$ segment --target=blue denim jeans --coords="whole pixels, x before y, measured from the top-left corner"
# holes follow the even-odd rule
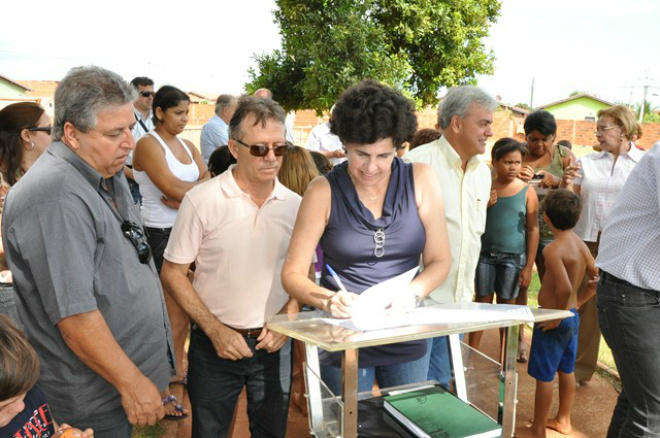
[[[427,380],[435,380],[447,389],[449,389],[451,378],[452,380],[452,370],[451,357],[449,349],[449,340],[447,336],[442,336],[430,339],[429,340],[430,359]],[[461,342],[464,338],[465,334],[460,334]]]
[[[487,296],[496,293],[499,299],[510,300],[514,299],[518,296],[519,288],[519,278],[525,263],[525,254],[496,253],[482,252],[477,265],[475,282],[476,286],[476,294],[479,296]]]
[[[157,228],[145,227],[145,231],[147,236],[147,241],[152,250],[152,254],[157,271],[160,274],[164,260],[164,252],[167,246],[169,238],[172,228]]]
[[[128,421],[125,411],[121,407],[111,412],[98,413],[86,419],[74,423],[71,425],[82,430],[89,428],[93,429],[95,438],[132,438],[132,426]]]
[[[660,437],[660,374],[658,368],[660,361],[660,343],[657,337],[660,332],[660,292],[639,288],[601,271],[597,292],[597,301],[599,324],[604,338],[611,349],[622,383],[623,388],[616,405],[608,431],[607,438],[640,437]]]
[[[198,438],[223,438],[227,436],[238,398],[244,386],[247,390],[248,412],[251,436],[255,438],[284,438],[286,431],[292,368],[291,357],[291,341],[287,342],[279,351],[272,353],[255,349],[257,342],[255,338],[246,338],[246,342],[255,356],[235,361],[223,359],[218,356],[211,342],[201,329],[194,327],[191,333],[189,353],[188,390],[192,408],[192,436]]]
[[[129,185],[130,190],[135,204],[137,205],[141,205],[142,203],[142,198],[141,194],[139,190],[139,186],[134,180],[127,178]]]
[[[419,359],[404,363],[382,366],[358,368],[358,392],[370,391],[373,386],[374,380],[376,380],[380,388],[387,388],[412,383],[421,382],[427,380],[430,354],[430,349],[427,349],[427,353]],[[342,372],[341,367],[325,366],[321,366],[321,379],[335,395],[341,395],[341,386]]]

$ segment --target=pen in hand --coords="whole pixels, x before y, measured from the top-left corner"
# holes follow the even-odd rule
[[[343,318],[350,318],[352,305],[353,302],[357,296],[356,294],[348,292],[344,286],[341,280],[334,270],[326,263],[326,268],[339,288],[339,291],[327,299],[323,310],[329,313],[334,317]],[[335,301],[332,299],[336,297]]]
[[[341,291],[347,292],[347,291],[338,275],[336,273],[327,263],[325,266],[337,285]]]

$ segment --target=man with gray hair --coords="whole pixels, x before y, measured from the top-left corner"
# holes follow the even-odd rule
[[[184,196],[166,250],[162,273],[163,284],[194,322],[189,349],[188,389],[193,412],[192,435],[196,438],[226,438],[240,392],[246,386],[251,435],[255,438],[285,438],[291,379],[291,344],[287,337],[269,330],[266,322],[273,314],[298,312],[297,303],[283,290],[281,272],[300,202],[300,196],[280,184],[276,177],[286,148],[283,110],[274,100],[243,95],[239,100],[236,111],[230,122],[228,147],[237,162],[219,176],[192,189]],[[196,267],[194,284],[188,280],[188,270],[193,261]]]
[[[215,108],[215,115],[202,127],[200,141],[201,154],[207,164],[210,157],[214,150],[221,146],[228,145],[228,124],[236,109],[236,99],[233,95],[224,94],[217,97]]]
[[[286,116],[285,121],[285,130],[286,140],[294,145],[296,143],[294,135],[294,129],[293,129],[296,112],[291,110]],[[274,100],[273,92],[267,88],[260,88],[254,92],[254,96],[261,98]]]
[[[493,111],[497,108],[497,101],[477,87],[462,86],[450,89],[438,114],[438,124],[443,134],[441,138],[431,143],[416,148],[404,156],[407,161],[428,163],[433,167],[441,183],[452,258],[452,266],[446,281],[430,294],[433,301],[440,303],[471,302],[474,292],[475,272],[481,249],[481,237],[485,228],[487,205],[490,197],[491,179],[489,168],[476,156],[485,152],[488,138],[492,136]],[[451,377],[451,369],[447,337],[433,339],[428,377],[448,387]]]
[[[165,414],[160,392],[167,387],[172,370],[170,363],[171,335],[160,282],[122,168],[129,153],[136,146],[130,131],[136,122],[133,111],[133,90],[119,75],[98,67],[79,67],[71,70],[60,83],[55,94],[55,115],[52,133],[54,142],[7,196],[3,217],[2,236],[8,264],[13,274],[19,314],[28,336],[40,358],[42,369],[39,385],[44,392],[58,421],[94,429],[96,438],[131,438],[132,424],[153,425]]]

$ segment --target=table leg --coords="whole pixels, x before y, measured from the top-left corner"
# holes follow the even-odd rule
[[[311,344],[305,343],[306,357],[306,365],[304,368],[306,379],[306,386],[308,398],[308,410],[310,430],[316,434],[325,429],[323,413],[322,390],[320,380],[321,373],[317,347]]]
[[[450,354],[452,362],[452,366],[454,371],[454,380],[456,393],[457,397],[466,403],[468,403],[467,389],[462,352],[461,342],[459,333],[448,336]]]
[[[357,417],[358,371],[358,349],[348,349],[344,351],[342,359],[342,386],[344,406],[343,426],[342,435],[345,438],[357,438]]]
[[[503,432],[502,437],[508,438],[513,436],[515,429],[517,382],[518,375],[516,370],[518,342],[519,325],[518,324],[506,328],[506,349],[504,357],[503,371],[504,375],[504,394],[502,402],[502,426]]]

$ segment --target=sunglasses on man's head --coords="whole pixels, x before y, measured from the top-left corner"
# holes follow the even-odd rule
[[[271,148],[265,145],[251,145],[247,144],[240,140],[234,139],[238,143],[248,148],[251,155],[258,157],[264,157],[268,155],[268,151],[272,149],[275,156],[279,157],[283,156],[288,146],[287,144],[279,144],[275,145]]]
[[[46,126],[48,127],[39,127],[29,128],[28,131],[33,132],[45,132],[49,134],[50,136],[52,128],[51,126]]]
[[[147,264],[152,256],[151,249],[146,240],[141,228],[135,223],[128,221],[124,221],[121,226],[122,231],[124,235],[134,246],[137,252],[140,263]]]
[[[153,91],[141,91],[139,94],[143,97],[147,98],[151,97],[155,95],[155,92]]]

